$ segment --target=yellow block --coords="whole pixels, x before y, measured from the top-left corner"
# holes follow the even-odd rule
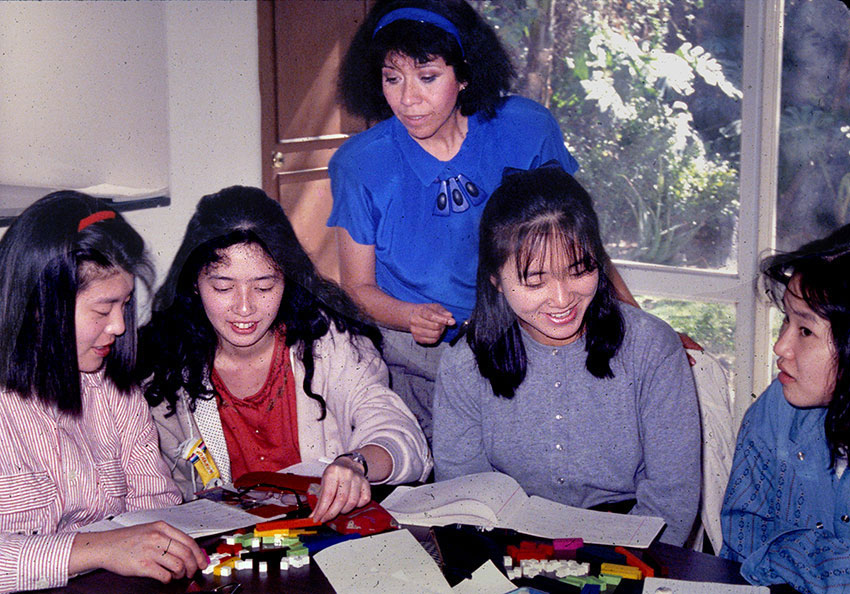
[[[602,563],[600,570],[600,574],[614,575],[629,579],[639,580],[643,579],[643,574],[638,568],[630,566],[611,563]]]

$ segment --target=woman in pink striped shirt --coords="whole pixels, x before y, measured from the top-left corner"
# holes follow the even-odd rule
[[[82,526],[125,511],[162,507],[180,503],[180,494],[161,458],[149,409],[131,379],[135,356],[135,276],[149,284],[152,270],[141,238],[121,216],[94,198],[67,190],[48,195],[23,211],[0,240],[0,415],[0,592],[64,586],[69,576],[100,567],[125,575],[149,576],[164,582],[192,574],[207,563],[205,555],[189,536],[162,522],[102,532],[78,533]]]

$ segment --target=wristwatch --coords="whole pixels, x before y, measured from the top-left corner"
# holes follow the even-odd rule
[[[368,474],[368,465],[365,457],[360,452],[354,451],[341,454],[334,459],[337,460],[343,458],[349,458],[363,466],[363,473],[366,478]]]

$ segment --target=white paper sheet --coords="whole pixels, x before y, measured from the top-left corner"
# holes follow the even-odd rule
[[[471,578],[462,581],[452,588],[453,594],[505,594],[515,591],[516,587],[495,565],[492,560],[488,560],[472,574]]]
[[[424,594],[451,594],[453,590],[449,586],[436,563],[407,530],[397,530],[343,542],[325,549],[314,555],[314,559],[336,591],[348,594],[365,594],[369,593],[384,594],[410,594],[414,592]]]
[[[228,532],[257,524],[258,518],[233,506],[218,503],[205,499],[198,499],[191,502],[177,506],[166,508],[128,512],[107,520],[103,520],[84,527],[79,532],[95,532],[159,521],[163,521],[195,538],[203,536]]]
[[[736,585],[708,582],[698,582],[658,578],[646,578],[644,582],[643,594],[769,594],[769,588],[762,586]]]

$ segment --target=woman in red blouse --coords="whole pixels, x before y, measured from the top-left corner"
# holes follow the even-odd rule
[[[380,333],[364,321],[350,299],[334,284],[318,276],[279,205],[257,188],[233,187],[203,198],[188,226],[184,239],[163,287],[155,294],[153,319],[141,333],[143,373],[149,375],[146,391],[158,427],[163,454],[172,464],[172,474],[188,497],[220,480],[227,482],[251,471],[275,471],[299,462],[329,458],[313,518],[323,522],[367,503],[371,497],[370,483],[418,481],[426,478],[433,464],[423,435],[411,412],[388,387],[387,369],[380,356]],[[212,474],[198,472],[194,462],[199,451],[214,463]]]

